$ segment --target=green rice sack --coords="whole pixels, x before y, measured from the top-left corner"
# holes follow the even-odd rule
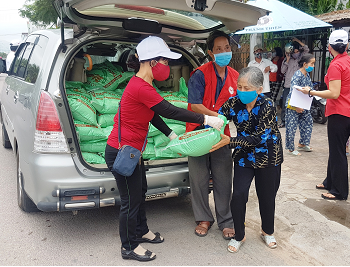
[[[112,129],[113,131],[113,126],[109,126],[105,128],[102,128],[102,130],[107,137],[108,138],[111,133]]]
[[[155,147],[159,147],[166,146],[170,141],[170,139],[162,133],[161,134],[154,136],[154,145]],[[168,127],[174,131],[178,136],[184,134],[186,130],[186,126],[181,125],[177,124],[169,124]]]
[[[178,99],[180,100],[168,100],[169,102],[170,103],[175,106],[180,108],[187,109],[188,105],[187,100],[185,101]]]
[[[100,126],[93,125],[87,124],[83,122],[78,121],[74,121],[74,122],[76,129],[80,142],[96,140],[105,140],[107,139],[107,135],[106,134]]]
[[[105,159],[97,154],[93,153],[86,152],[82,152],[82,155],[86,162],[93,164],[106,164]]]
[[[144,159],[148,159],[155,158],[156,156],[154,148],[154,145],[150,143],[147,143],[147,144],[144,151],[143,150],[142,156]]]
[[[187,100],[188,97],[188,90],[185,79],[182,76],[179,81],[179,93],[184,96],[185,96]]]
[[[68,100],[69,105],[73,116],[74,120],[81,121],[91,125],[97,125],[96,114],[96,110],[92,105],[89,99],[86,97],[82,95],[76,94],[67,94]]]
[[[116,114],[118,111],[119,104],[121,99],[121,96],[108,91],[102,90],[96,90],[90,92],[91,96],[91,102],[92,104],[99,113],[104,114]]]
[[[104,141],[99,141],[95,142],[93,141],[85,142],[81,142],[80,144],[80,148],[82,152],[92,152],[96,153],[100,152],[104,152],[106,147],[107,142],[106,140]]]
[[[163,150],[170,150],[176,153],[186,156],[191,156],[195,157],[204,155],[208,154],[213,145],[217,144],[221,139],[220,133],[224,133],[224,129],[227,124],[227,120],[225,116],[220,115],[218,116],[224,120],[224,124],[222,128],[221,127],[221,132],[213,128],[208,128],[200,130],[188,132],[172,140]]]
[[[164,147],[156,148],[155,146],[154,150],[155,150],[156,157],[151,159],[162,159],[177,158],[184,157],[186,156],[180,153],[175,152],[169,149],[167,149]]]
[[[107,60],[103,63],[94,65],[92,70],[87,72],[87,84],[86,90],[94,90],[98,88],[110,91],[117,89],[118,85],[130,79],[134,74],[133,72],[124,72],[117,68],[111,63]]]
[[[113,126],[114,124],[114,120],[115,114],[98,114],[97,117],[97,123],[103,128],[110,127],[108,126]]]

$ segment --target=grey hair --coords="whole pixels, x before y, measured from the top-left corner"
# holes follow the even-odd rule
[[[247,67],[240,70],[239,73],[238,81],[242,78],[247,77],[247,83],[256,88],[263,86],[264,78],[262,71],[259,68],[255,67]]]

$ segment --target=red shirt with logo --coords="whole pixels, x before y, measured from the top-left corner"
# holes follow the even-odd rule
[[[121,136],[121,146],[125,145],[129,145],[141,151],[143,145],[148,132],[149,124],[154,115],[154,111],[151,110],[152,107],[160,103],[163,99],[156,91],[155,88],[139,77],[133,76],[124,91],[120,104]],[[118,112],[114,118],[114,124],[113,129],[108,139],[107,144],[115,148],[119,149],[118,132]]]
[[[336,56],[331,62],[325,77],[325,82],[329,89],[329,82],[333,80],[341,80],[341,88],[339,97],[336,99],[327,99],[326,110],[325,115],[328,116],[335,114],[344,115],[342,116],[350,117],[350,58],[345,51],[344,53]]]

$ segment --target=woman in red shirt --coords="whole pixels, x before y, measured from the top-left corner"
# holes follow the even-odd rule
[[[316,189],[324,189],[329,191],[321,195],[324,199],[339,200],[346,200],[348,196],[349,185],[348,184],[348,164],[346,154],[346,143],[350,135],[350,58],[345,51],[348,49],[348,33],[343,30],[335,30],[330,34],[328,50],[334,57],[328,69],[325,79],[328,89],[324,91],[313,91],[305,87],[299,90],[310,96],[319,96],[323,98],[327,98],[326,111],[325,115],[329,118],[327,127],[329,148],[329,155],[327,171],[327,176],[323,183],[316,185]]]
[[[163,39],[154,36],[150,36],[140,42],[136,48],[137,53],[134,58],[134,64],[137,63],[135,69],[136,74],[130,81],[124,91],[119,107],[120,117],[120,122],[118,119],[118,114],[114,117],[115,125],[108,139],[105,154],[105,159],[108,167],[115,177],[120,195],[121,203],[119,221],[119,231],[122,244],[121,251],[123,259],[134,259],[140,261],[149,261],[155,259],[156,255],[148,250],[146,250],[138,244],[143,242],[156,243],[160,243],[164,241],[163,237],[158,233],[154,233],[148,229],[147,221],[145,211],[145,195],[147,191],[147,184],[144,164],[142,158],[131,176],[127,177],[120,175],[112,170],[113,164],[120,148],[124,145],[129,145],[141,151],[146,138],[150,122],[159,130],[172,140],[178,136],[166,125],[159,115],[168,118],[188,122],[208,125],[219,130],[222,126],[224,121],[217,117],[200,114],[176,107],[172,105],[158,94],[152,85],[153,79],[160,81],[166,80],[169,76],[170,72],[170,68],[168,64],[169,59],[178,59],[182,55],[171,51]],[[118,127],[119,123],[121,132],[121,141],[119,144],[118,135]]]
[[[284,76],[281,72],[281,66],[284,59],[282,49],[279,47],[275,47],[274,49],[272,61],[276,66],[277,64],[277,72],[270,72],[270,83],[271,95],[271,99],[275,102],[281,87]]]

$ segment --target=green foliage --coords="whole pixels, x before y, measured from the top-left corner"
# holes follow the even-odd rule
[[[27,18],[35,25],[39,25],[40,26],[44,25],[46,26],[55,23],[56,25],[58,15],[57,14],[52,4],[53,0],[26,0],[25,4],[24,5],[19,11],[20,16]]]
[[[349,0],[346,4],[346,9],[350,9],[350,2]]]
[[[317,15],[337,10],[341,10],[344,9],[344,6],[341,2],[338,6],[337,4],[337,0],[309,0],[305,1],[299,0],[282,0],[280,1],[311,15]],[[348,7],[349,3],[349,1],[346,6],[348,8],[350,8]]]
[[[7,53],[1,52],[0,53],[0,57],[5,58],[7,58]]]

